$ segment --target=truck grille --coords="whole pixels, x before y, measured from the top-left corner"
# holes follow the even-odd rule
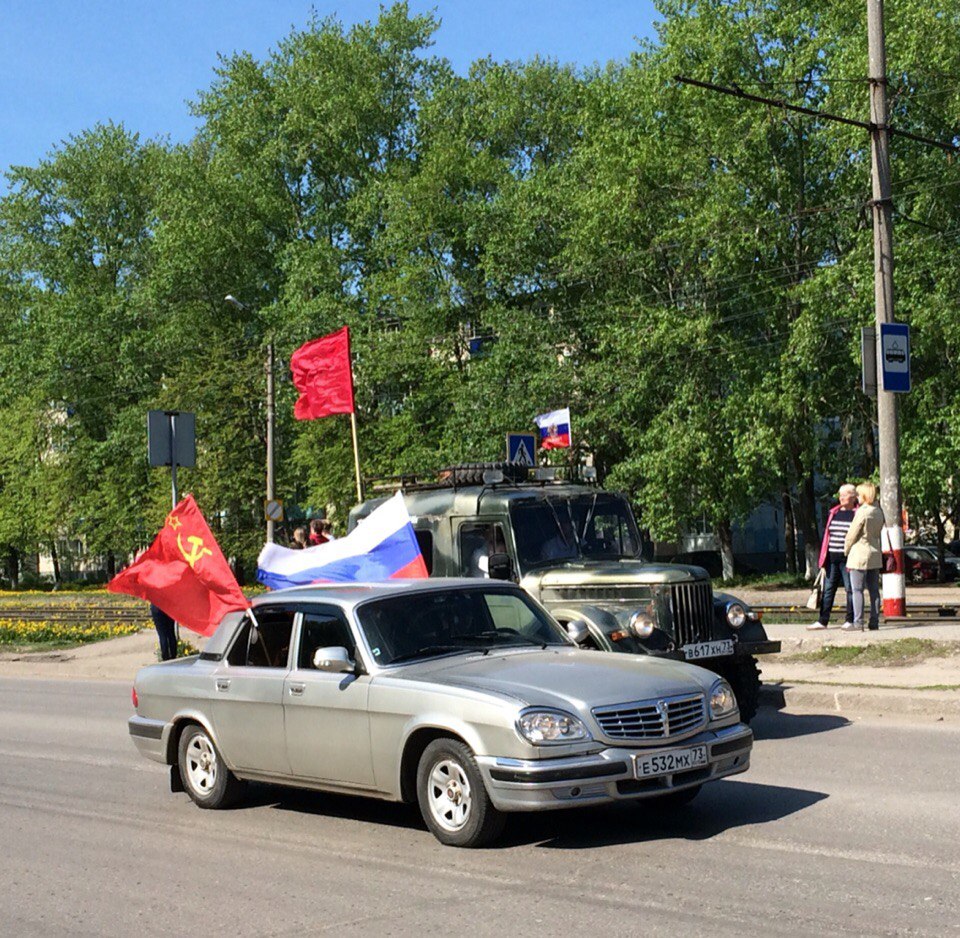
[[[543,598],[545,602],[573,601],[590,602],[604,601],[625,602],[649,602],[652,594],[651,586],[616,586],[564,587],[555,587],[543,590]]]
[[[593,709],[592,712],[603,732],[608,738],[627,740],[664,739],[690,733],[706,723],[704,696],[699,694],[668,698],[631,702]]]
[[[679,647],[691,643],[708,641],[712,638],[714,613],[713,608],[712,588],[709,583],[672,584],[669,588],[669,604],[673,623],[675,643]]]

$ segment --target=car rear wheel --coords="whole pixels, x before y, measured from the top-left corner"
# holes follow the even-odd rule
[[[237,801],[244,789],[244,783],[237,779],[225,764],[216,746],[206,729],[196,724],[191,724],[183,732],[180,738],[178,750],[179,770],[184,789],[195,803],[201,808],[214,809],[227,807]]]
[[[422,816],[429,829],[440,842],[450,846],[477,847],[489,843],[501,833],[505,820],[503,814],[493,807],[472,752],[464,743],[448,738],[433,740],[425,749],[419,763],[417,775],[417,795]]]

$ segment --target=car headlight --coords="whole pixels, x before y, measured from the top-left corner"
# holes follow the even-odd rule
[[[710,710],[712,719],[717,719],[728,716],[739,709],[731,687],[726,681],[721,679],[715,682],[710,693]]]
[[[737,629],[741,628],[745,623],[747,619],[747,613],[745,608],[740,602],[733,602],[727,605],[726,614],[727,622],[732,628]]]
[[[532,708],[521,712],[517,722],[517,727],[521,735],[529,742],[535,745],[561,744],[591,739],[590,734],[582,722],[572,715],[558,710]]]

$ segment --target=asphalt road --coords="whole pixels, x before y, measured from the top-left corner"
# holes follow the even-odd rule
[[[202,811],[168,788],[165,768],[138,757],[127,735],[129,684],[0,679],[0,934],[23,936],[80,935],[368,935],[706,935],[960,935],[960,727],[879,720],[850,723],[841,717],[764,712],[758,721],[753,768],[745,775],[708,786],[691,806],[670,816],[636,806],[514,817],[501,846],[477,852],[443,848],[427,833],[414,809],[363,799],[256,786],[246,807],[226,812]]]

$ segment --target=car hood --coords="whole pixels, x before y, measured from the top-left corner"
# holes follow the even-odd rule
[[[509,697],[530,705],[542,705],[577,709],[584,713],[595,707],[644,699],[692,693],[708,693],[717,676],[701,668],[669,659],[605,653],[564,647],[545,649],[496,651],[484,656],[447,658],[406,668],[395,676]]]
[[[523,581],[535,580],[541,588],[573,587],[587,585],[613,585],[633,582],[642,584],[661,583],[679,583],[695,581],[710,581],[706,570],[696,566],[679,564],[651,563],[638,560],[616,561],[574,561],[551,567],[533,569]]]

